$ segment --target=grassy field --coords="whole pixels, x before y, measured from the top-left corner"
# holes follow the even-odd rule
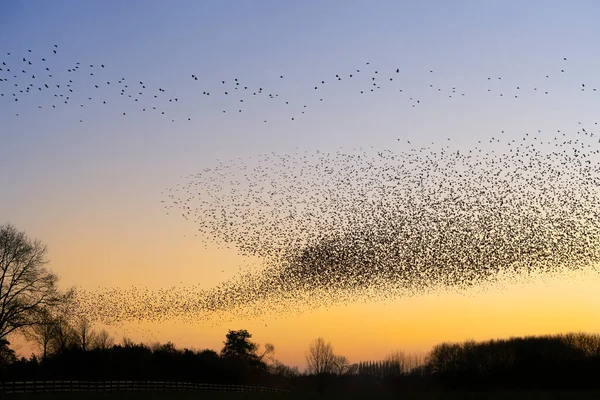
[[[317,400],[345,399],[354,400],[370,399],[379,400],[397,399],[408,400],[496,400],[563,400],[571,399],[592,400],[600,399],[600,391],[575,391],[553,392],[531,391],[501,391],[497,392],[476,393],[472,392],[410,392],[391,394],[366,393],[362,394],[306,393],[275,394],[229,393],[177,392],[105,392],[29,394],[16,394],[0,396],[1,399],[29,400],[76,400],[80,399],[101,400],[140,400],[144,399],[155,400],[238,400],[246,399],[257,400],[298,400],[302,399]]]

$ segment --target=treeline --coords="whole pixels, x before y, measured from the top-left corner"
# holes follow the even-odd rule
[[[384,360],[362,362],[351,364],[343,357],[334,354],[330,344],[321,339],[315,340],[308,349],[308,368],[303,374],[296,368],[285,366],[273,358],[274,346],[267,344],[261,347],[251,341],[251,335],[245,330],[228,332],[222,351],[206,350],[177,349],[172,343],[148,345],[125,340],[121,344],[100,345],[107,340],[93,341],[85,351],[80,340],[59,351],[53,350],[43,358],[34,357],[18,360],[6,345],[0,346],[0,357],[3,361],[0,367],[1,380],[160,380],[238,384],[257,384],[294,390],[363,391],[387,391],[445,389],[585,389],[600,388],[600,335],[579,333],[493,340],[483,342],[443,343],[436,346],[427,354],[415,354],[393,353]]]
[[[434,347],[430,353],[425,367],[429,376],[435,377],[437,382],[446,387],[465,387],[488,388],[493,387],[561,389],[565,388],[596,388],[600,386],[600,334],[570,333],[561,335],[514,338],[506,340],[493,340],[481,342],[468,341],[460,344],[443,343]]]
[[[213,350],[204,350],[176,349],[170,342],[153,348],[144,344],[115,345],[107,349],[95,349],[84,351],[78,348],[70,349],[63,353],[50,356],[43,361],[34,357],[16,361],[3,370],[3,380],[138,380],[179,381],[231,384],[244,384],[275,383],[276,379],[270,379],[272,375],[276,377],[279,372],[276,368],[268,368],[265,363],[250,364],[239,360],[223,357]]]
[[[534,336],[476,342],[471,340],[460,343],[442,343],[437,345],[424,357],[416,355],[406,356],[399,354],[382,361],[359,363],[358,376],[374,377],[386,389],[426,389],[430,388],[482,390],[501,389],[600,389],[600,334],[570,333],[557,335]]]
[[[114,344],[114,339],[102,332],[97,334],[90,330],[87,347],[82,344],[81,336],[72,331],[69,340],[60,343],[56,335],[49,341],[45,356],[32,355],[29,359],[23,358],[17,359],[6,341],[0,344],[0,354],[8,354],[0,362],[0,380],[8,381],[35,380],[143,380],[199,382],[222,384],[261,384],[273,387],[289,387],[289,378],[300,374],[298,370],[284,365],[273,358],[274,347],[266,344],[261,352],[258,345],[250,341],[251,335],[245,330],[231,331],[227,334],[225,344],[220,353],[209,349],[200,350],[186,349],[178,349],[172,342],[151,344],[136,343],[126,338],[119,344]]]
[[[363,376],[369,376],[381,379],[385,379],[405,376],[413,374],[423,374],[426,357],[424,354],[417,353],[415,354],[409,354],[399,351],[394,351],[385,360],[377,361],[365,361],[357,363],[357,374]]]

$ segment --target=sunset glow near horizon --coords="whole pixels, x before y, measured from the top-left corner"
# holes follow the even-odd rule
[[[398,153],[449,141],[455,150],[470,151],[480,139],[491,150],[490,137],[519,140],[529,132],[550,140],[558,130],[574,135],[581,124],[591,128],[600,118],[599,78],[600,56],[592,52],[600,30],[596,23],[600,8],[596,2],[485,2],[345,2],[208,1],[146,2],[8,1],[0,17],[0,60],[48,57],[48,65],[59,73],[51,79],[69,82],[67,70],[78,63],[82,66],[73,82],[74,103],[52,109],[53,99],[41,89],[12,102],[12,90],[0,84],[0,156],[0,224],[8,222],[49,246],[49,267],[60,276],[61,288],[75,287],[88,291],[110,288],[144,287],[151,291],[190,287],[209,289],[237,276],[248,264],[261,265],[218,241],[207,244],[198,227],[177,213],[164,211],[165,191],[190,176],[217,166],[272,153],[329,152],[367,148]],[[179,347],[220,349],[228,329],[248,329],[257,343],[273,342],[277,360],[302,367],[309,342],[321,335],[352,362],[381,359],[395,349],[423,353],[439,342],[600,330],[600,277],[595,269],[550,276],[533,274],[530,278],[456,291],[447,290],[387,300],[328,305],[298,314],[199,321],[128,322],[107,328],[118,340],[124,335],[143,342],[172,341]],[[95,89],[96,79],[116,85],[121,80],[165,89],[167,98],[179,100],[163,104],[167,116],[140,111],[145,99],[136,104],[107,85]],[[225,98],[222,81],[232,82],[234,78],[291,100],[289,105],[266,98],[234,105],[235,86]],[[402,92],[385,87],[370,93],[368,78],[348,77],[353,71],[370,69],[394,78]],[[22,343],[19,352],[27,357],[34,350]],[[18,68],[18,82],[28,82]]]

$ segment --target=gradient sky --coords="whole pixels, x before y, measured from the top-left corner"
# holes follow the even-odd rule
[[[56,66],[106,63],[105,79],[125,78],[159,85],[178,96],[181,104],[169,112],[178,122],[142,114],[126,102],[80,109],[38,110],[34,97],[16,105],[0,98],[0,221],[9,222],[49,245],[50,267],[61,276],[61,285],[86,287],[143,285],[154,289],[189,283],[210,287],[234,275],[243,259],[234,252],[208,246],[192,235],[196,227],[176,216],[164,214],[161,191],[217,162],[271,152],[286,153],[297,149],[326,151],[371,146],[400,152],[410,139],[414,147],[450,137],[456,146],[470,146],[476,138],[488,138],[504,130],[515,137],[532,130],[575,129],[577,121],[598,121],[598,97],[579,93],[580,78],[597,79],[600,5],[597,1],[301,1],[2,1],[0,16],[0,54],[24,54],[29,49],[38,55],[59,44]],[[351,305],[268,321],[240,321],[218,326],[175,322],[112,329],[116,335],[128,334],[135,340],[171,340],[180,346],[219,348],[228,329],[247,328],[259,343],[274,342],[280,360],[303,367],[308,342],[320,335],[333,342],[334,348],[354,361],[381,358],[394,349],[425,350],[439,341],[600,329],[600,282],[596,275],[571,277],[472,293],[430,295],[387,303]],[[265,102],[249,105],[246,113],[222,116],[223,99],[208,103],[197,88],[219,89],[220,80],[235,78],[270,88],[310,106],[311,113],[293,123],[284,109]],[[356,85],[323,88],[324,103],[316,104],[311,89],[318,80],[364,67],[366,62],[382,70],[400,68],[405,91],[423,99],[427,106],[412,108],[392,90],[368,97],[356,96]],[[544,84],[543,76],[564,67],[563,57],[568,57],[568,73],[552,81],[552,96],[523,95],[517,102],[486,94],[486,76],[503,76],[503,86]],[[427,84],[462,87],[468,96],[453,101],[426,93]],[[200,76],[200,85],[191,81],[191,73]],[[192,122],[178,121],[193,115]]]

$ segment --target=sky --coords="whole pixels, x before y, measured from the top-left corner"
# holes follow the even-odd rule
[[[597,24],[600,6],[596,1],[417,1],[124,1],[3,1],[0,17],[0,60],[50,54],[56,44],[59,52],[48,63],[67,78],[66,70],[80,61],[82,69],[95,64],[95,76],[73,83],[76,93],[94,94],[87,106],[48,107],[53,100],[43,94],[30,95],[16,103],[0,97],[0,223],[8,222],[48,245],[51,269],[61,276],[61,286],[82,288],[144,286],[154,289],[193,284],[208,288],[234,276],[245,259],[234,251],[199,241],[193,224],[163,210],[164,191],[184,177],[223,162],[270,152],[327,151],[372,146],[396,151],[450,138],[458,148],[470,146],[474,139],[494,137],[502,130],[511,138],[539,129],[574,129],[578,121],[598,121],[598,99],[591,92],[579,93],[582,77],[593,80],[600,63],[600,56],[594,51],[600,29]],[[178,346],[219,349],[228,329],[249,329],[258,343],[274,342],[278,360],[302,367],[309,341],[321,335],[352,361],[379,359],[394,350],[425,351],[438,342],[576,331],[600,331],[599,277],[585,274],[463,293],[438,293],[391,301],[337,306],[265,321],[239,320],[220,325],[175,321],[110,328],[116,336],[129,335],[135,340],[171,340]],[[116,82],[121,78],[165,89],[179,104],[161,103],[169,117],[141,112],[131,101],[112,94],[106,84],[93,93],[91,79]],[[336,83],[334,76],[368,68],[391,72],[398,68],[403,94],[386,89],[359,97],[357,84]],[[266,99],[244,104],[242,113],[222,94],[222,79],[230,83],[235,78],[290,99],[296,110]],[[524,84],[543,87],[545,74],[552,74],[551,96],[525,94],[517,100],[497,97],[497,90]],[[427,92],[429,82],[448,92],[458,86],[467,96],[450,99]],[[323,79],[327,80],[316,97],[313,86]],[[425,106],[411,107],[410,97],[419,98]],[[106,107],[96,101],[97,93],[109,100]],[[503,82],[486,82],[487,77],[501,77]],[[301,116],[299,105],[307,105],[307,113]],[[558,72],[568,64],[568,75]]]

